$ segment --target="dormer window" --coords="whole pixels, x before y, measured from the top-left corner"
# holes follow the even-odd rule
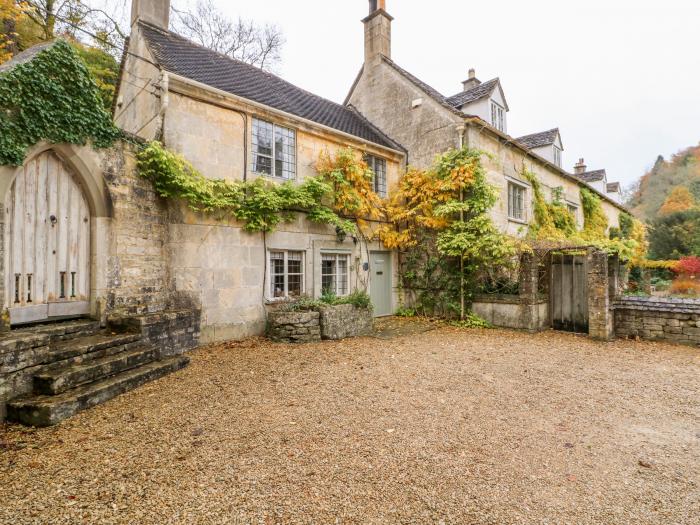
[[[491,125],[500,131],[505,133],[506,131],[505,108],[504,108],[494,101],[492,99],[491,104]]]
[[[562,150],[554,144],[553,148],[554,156],[553,154],[554,163],[556,166],[561,167],[562,165]]]

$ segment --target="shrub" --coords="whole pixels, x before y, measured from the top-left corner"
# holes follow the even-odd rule
[[[487,321],[478,316],[472,312],[468,312],[463,320],[450,321],[449,325],[460,328],[492,328],[492,325]]]
[[[700,281],[690,278],[682,277],[675,280],[670,287],[670,291],[672,295],[692,296],[693,297],[700,296]]]
[[[412,308],[404,307],[399,307],[395,313],[396,317],[405,317],[407,318],[412,317],[416,317],[417,313],[416,309]]]
[[[678,274],[685,276],[691,276],[696,277],[700,276],[700,257],[694,256],[690,256],[681,258],[676,265],[674,269]]]
[[[348,296],[344,298],[344,303],[351,304],[357,308],[368,309],[372,309],[371,299],[367,292],[363,290],[356,290]]]

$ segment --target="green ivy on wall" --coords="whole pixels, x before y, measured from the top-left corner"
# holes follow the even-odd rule
[[[346,233],[354,233],[356,229],[353,221],[340,217],[325,203],[330,202],[333,190],[330,184],[318,177],[307,178],[300,185],[290,181],[279,184],[259,178],[251,182],[240,182],[206,178],[181,156],[164,148],[160,142],[150,142],[137,155],[138,166],[140,175],[152,181],[160,197],[183,200],[193,211],[217,213],[223,218],[233,218],[243,223],[246,230],[252,232],[271,232],[282,222],[292,220],[295,212],[304,212],[309,220],[334,226]]]
[[[111,116],[104,108],[99,90],[84,63],[69,44],[61,39],[39,53],[31,60],[20,64],[0,74],[0,165],[22,165],[28,148],[43,140],[53,143],[68,143],[82,145],[91,140],[96,147],[109,147],[122,133],[114,126]]]

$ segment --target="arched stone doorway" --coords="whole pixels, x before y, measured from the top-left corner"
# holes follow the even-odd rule
[[[35,156],[19,169],[5,199],[4,251],[5,285],[5,305],[13,325],[66,317],[80,316],[90,313],[91,215],[87,198],[73,171],[55,152],[48,150]]]

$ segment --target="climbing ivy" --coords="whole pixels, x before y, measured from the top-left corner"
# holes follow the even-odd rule
[[[27,149],[42,140],[57,143],[85,144],[90,140],[98,147],[108,147],[120,136],[120,132],[114,125],[108,112],[104,109],[99,90],[84,63],[69,44],[61,39],[41,52],[30,61],[18,64],[7,71],[0,73],[0,165],[21,165],[25,158]]]
[[[612,227],[608,235],[609,224],[607,217],[603,210],[601,198],[592,190],[585,188],[580,188],[580,193],[584,222],[583,230],[578,231],[575,219],[561,201],[561,190],[554,189],[552,202],[547,202],[540,182],[534,173],[523,167],[521,174],[532,185],[534,200],[534,220],[529,227],[528,238],[535,245],[542,243],[555,247],[563,243],[568,247],[579,246],[593,246],[612,254],[616,254],[624,261],[643,258],[647,248],[646,231],[642,223],[625,213],[620,215],[620,227]]]
[[[160,142],[151,142],[140,150],[137,155],[139,174],[152,181],[158,194],[165,198],[182,199],[193,211],[218,213],[223,218],[231,217],[243,223],[246,230],[252,232],[268,232],[273,230],[282,222],[291,220],[296,212],[305,212],[311,221],[333,225],[345,233],[355,232],[355,226],[352,220],[340,217],[326,202],[332,201],[333,187],[320,177],[307,178],[300,185],[289,181],[279,184],[258,178],[251,182],[230,181],[206,178],[181,156],[168,150]]]
[[[381,229],[379,237],[387,247],[407,250],[404,260],[403,285],[413,299],[420,313],[426,315],[460,313],[461,319],[466,317],[465,303],[476,288],[475,283],[478,275],[491,267],[508,265],[517,249],[514,240],[499,232],[491,220],[489,213],[497,198],[494,188],[489,184],[481,160],[484,154],[476,150],[465,148],[446,152],[438,158],[429,170],[412,170],[404,176],[387,206],[388,224]]]

